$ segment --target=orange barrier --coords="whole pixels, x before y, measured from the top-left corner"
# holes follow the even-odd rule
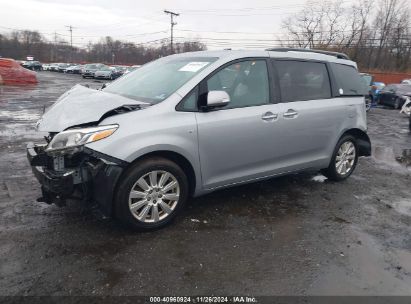
[[[6,58],[0,58],[0,84],[9,85],[37,84],[38,82],[36,75],[36,72],[23,68],[19,63],[12,59]]]

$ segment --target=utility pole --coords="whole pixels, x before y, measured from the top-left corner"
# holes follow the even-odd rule
[[[70,35],[70,61],[74,60],[73,59],[72,53],[73,51],[72,35],[73,31],[73,26],[71,25],[67,26],[64,27],[67,27],[69,29]]]
[[[58,33],[54,32],[54,42],[52,50],[52,56],[51,61],[56,61],[57,59],[57,34]]]
[[[173,29],[176,24],[178,23],[174,22],[174,16],[176,17],[180,15],[181,14],[170,11],[166,10],[165,10],[163,11],[167,14],[170,14],[171,28],[171,37],[170,42],[171,51],[172,55],[174,53],[173,42]]]

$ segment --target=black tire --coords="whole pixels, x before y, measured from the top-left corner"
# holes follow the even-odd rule
[[[122,223],[135,230],[146,231],[158,229],[170,224],[173,220],[183,208],[189,196],[189,186],[187,177],[184,171],[175,163],[167,159],[160,157],[151,157],[137,162],[130,167],[125,173],[119,182],[116,192],[114,204],[115,204],[115,217]],[[179,197],[177,203],[171,213],[163,219],[156,222],[149,223],[138,220],[133,214],[129,206],[129,196],[130,192],[137,181],[146,174],[155,170],[165,171],[172,174],[176,179],[179,185],[180,189]]]
[[[355,169],[358,161],[358,148],[356,140],[356,138],[351,135],[344,135],[338,142],[335,148],[328,168],[322,169],[321,172],[324,175],[330,180],[335,181],[342,181],[348,178],[352,173]],[[336,164],[336,160],[338,152],[341,146],[348,141],[352,142],[355,148],[355,155],[354,162],[349,172],[345,173],[346,174],[341,174],[337,172]]]
[[[401,101],[399,97],[398,96],[395,100],[393,105],[394,109],[398,110],[399,109],[401,108]]]
[[[83,75],[82,74],[82,78],[85,79],[87,77]]]

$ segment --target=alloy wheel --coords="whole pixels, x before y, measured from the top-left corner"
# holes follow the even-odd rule
[[[139,221],[146,223],[156,223],[168,217],[174,210],[178,204],[180,193],[180,186],[175,176],[169,172],[161,170],[155,170],[147,173],[138,179],[131,189],[129,196],[129,207],[132,214]]]
[[[337,153],[335,163],[337,173],[341,175],[345,175],[347,174],[353,169],[355,161],[356,155],[356,149],[354,143],[350,141],[345,141],[340,147]]]

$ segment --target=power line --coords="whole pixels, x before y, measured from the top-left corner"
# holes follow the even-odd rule
[[[165,13],[170,15],[171,28],[170,39],[171,52],[172,54],[174,53],[173,44],[173,30],[175,25],[177,25],[173,18],[178,16],[181,14],[173,12],[168,10],[164,10],[164,14]]]

